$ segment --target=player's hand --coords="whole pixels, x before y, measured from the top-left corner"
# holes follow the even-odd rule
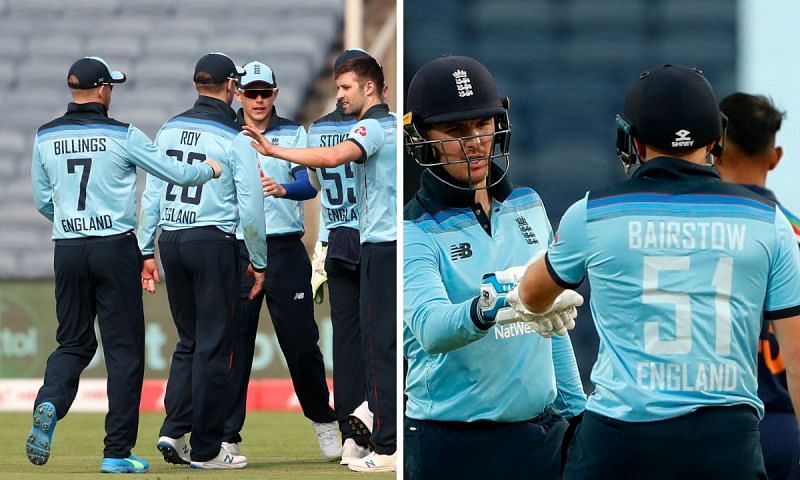
[[[323,286],[327,281],[327,274],[325,268],[325,261],[327,253],[327,245],[324,245],[319,241],[315,244],[314,253],[311,261],[312,265],[311,285],[314,302],[318,304],[322,304],[324,300],[324,290]]]
[[[260,131],[248,125],[243,125],[244,134],[252,138],[251,146],[257,150],[261,154],[267,156],[272,156],[275,146],[264,137]]]
[[[152,294],[156,292],[155,284],[160,282],[160,275],[154,258],[144,260],[141,275],[142,289]]]
[[[253,269],[252,265],[248,265],[247,272],[247,276],[251,276],[254,277],[254,283],[248,295],[248,299],[251,300],[255,299],[263,289],[264,277],[264,272],[258,272]]]
[[[540,313],[535,313],[529,310],[519,298],[518,288],[514,287],[506,296],[506,300],[509,306],[514,309],[517,318],[521,321],[530,322],[533,329],[543,337],[548,338],[554,334],[562,336],[575,327],[575,319],[577,315],[577,308],[583,304],[583,297],[573,290],[564,290],[554,301],[548,309]]]
[[[273,197],[280,198],[284,197],[287,193],[285,187],[278,183],[271,177],[266,176],[262,176],[261,179],[262,187],[265,197]]]
[[[522,321],[512,307],[508,305],[505,297],[521,279],[526,270],[526,266],[516,266],[500,271],[484,275],[482,280],[480,296],[478,306],[485,321],[490,322],[496,322],[501,324]]]
[[[211,158],[208,158],[201,163],[203,163],[208,165],[212,167],[214,173],[213,176],[215,179],[220,177],[222,172],[222,169],[219,163],[215,160]]]

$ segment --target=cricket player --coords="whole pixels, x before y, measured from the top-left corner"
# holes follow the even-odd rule
[[[521,305],[537,313],[547,308],[564,288],[572,288],[588,277],[592,291],[591,308],[601,343],[592,378],[596,387],[568,454],[565,479],[766,478],[757,425],[765,410],[757,395],[756,358],[762,319],[771,320],[785,357],[791,397],[798,401],[800,339],[800,255],[789,222],[775,203],[741,186],[723,182],[710,162],[718,154],[723,122],[712,87],[698,69],[667,65],[643,72],[629,87],[623,115],[617,117],[618,155],[627,169],[636,168],[629,181],[605,190],[590,193],[570,207],[561,220],[557,240],[543,257],[529,266],[517,289]]]
[[[165,399],[166,415],[157,445],[167,462],[205,469],[229,469],[246,467],[247,457],[229,454],[222,447],[225,420],[230,410],[230,368],[239,299],[240,278],[239,253],[236,235],[237,225],[241,224],[255,281],[249,295],[255,297],[261,290],[266,262],[265,230],[262,193],[257,163],[241,161],[231,153],[231,144],[240,130],[231,104],[237,79],[244,73],[225,53],[209,53],[198,60],[193,79],[198,98],[192,108],[168,120],[158,133],[156,142],[167,154],[180,161],[191,163],[209,156],[221,159],[227,167],[226,172],[211,188],[183,189],[149,176],[143,198],[139,235],[140,248],[146,259],[142,271],[143,287],[157,275],[153,244],[157,224],[161,229],[159,244],[161,262],[168,281],[167,289],[172,315],[180,338],[172,358]],[[183,437],[191,431],[191,453]]]
[[[149,463],[130,452],[137,439],[140,400],[144,370],[144,317],[138,277],[142,262],[134,235],[136,204],[136,168],[141,167],[155,177],[183,186],[201,188],[208,179],[220,176],[219,164],[209,158],[191,165],[166,157],[138,128],[108,117],[113,86],[127,81],[124,73],[112,70],[100,57],[83,57],[70,66],[67,80],[73,100],[64,115],[43,125],[38,129],[33,149],[31,172],[35,205],[41,214],[53,222],[54,260],[58,347],[48,359],[44,380],[34,403],[33,425],[26,439],[26,454],[32,463],[43,466],[49,459],[56,422],[66,416],[76,396],[81,373],[94,356],[97,346],[94,325],[96,316],[101,332],[108,375],[107,390],[109,405],[101,471],[113,473],[143,473],[149,471]]]
[[[514,188],[508,177],[510,128],[506,100],[500,97],[490,72],[474,58],[445,55],[422,66],[413,77],[407,94],[408,108],[405,119],[405,153],[424,167],[419,189],[404,210],[404,355],[408,363],[404,433],[405,477],[415,480],[446,478],[559,479],[561,475],[561,444],[569,422],[565,421],[583,413],[585,399],[570,339],[564,332],[549,339],[539,335],[534,318],[520,311],[502,319],[508,309],[505,297],[531,256],[544,250],[552,240],[552,230],[540,197],[532,188]],[[572,321],[582,297],[571,291],[572,303],[564,302],[548,314],[551,324],[566,311]]]
[[[244,274],[249,258],[242,232],[238,230],[242,279],[240,320],[237,327],[233,364],[234,376],[234,406],[226,422],[223,447],[237,455],[240,451],[239,444],[246,413],[247,388],[252,366],[258,324],[262,303],[266,304],[299,401],[304,414],[311,422],[324,458],[330,461],[339,459],[342,451],[337,438],[338,427],[330,404],[322,354],[319,347],[319,332],[314,316],[311,286],[311,264],[301,239],[304,233],[303,200],[313,198],[317,192],[310,184],[306,167],[260,155],[249,145],[250,138],[242,134],[233,143],[234,156],[241,162],[259,165],[264,192],[263,207],[266,227],[267,261],[271,268],[265,272],[264,289],[252,299],[247,297],[254,281]],[[274,104],[279,92],[275,72],[267,65],[254,60],[243,67],[245,73],[239,80],[235,95],[243,107],[237,112],[239,123],[255,127],[277,144],[288,147],[307,147],[307,135],[302,125],[278,115]]]
[[[384,80],[382,67],[373,57],[363,56],[345,61],[334,73],[338,91],[337,98],[346,114],[356,115],[359,120],[350,131],[347,140],[331,147],[297,149],[273,145],[258,130],[248,126],[243,127],[254,140],[253,145],[261,154],[316,168],[330,168],[353,162],[359,164],[356,175],[356,190],[361,248],[360,267],[360,323],[366,371],[369,407],[374,414],[372,437],[375,449],[372,453],[347,465],[351,470],[369,472],[394,471],[396,462],[396,358],[395,321],[396,291],[396,120],[382,100]]]
[[[780,129],[784,114],[776,109],[770,98],[737,92],[720,101],[720,110],[729,119],[725,134],[725,147],[721,156],[715,164],[723,180],[740,184],[774,202],[783,212],[792,225],[796,238],[800,243],[800,221],[779,203],[773,192],[765,187],[768,172],[777,166],[783,155],[783,148],[776,145],[776,133]],[[765,413],[759,425],[762,449],[767,475],[770,480],[800,480],[800,439],[787,383],[785,363],[771,322],[764,322],[761,329],[758,348],[758,395],[764,404]]]

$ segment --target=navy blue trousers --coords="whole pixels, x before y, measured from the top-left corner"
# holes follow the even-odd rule
[[[144,323],[140,276],[142,263],[135,236],[131,232],[107,237],[61,240],[55,241],[54,260],[56,308],[58,324],[56,335],[58,346],[48,359],[43,384],[34,403],[50,402],[55,405],[58,420],[66,416],[77,394],[79,377],[91,360],[98,346],[94,328],[94,321],[96,316],[103,341],[103,351],[108,374],[107,389],[109,408],[105,421],[104,458],[126,458],[136,443],[139,417],[139,407],[144,371]]]
[[[359,315],[360,271],[358,265],[349,265],[335,259],[327,258],[325,264],[328,280],[329,300],[333,330],[333,387],[335,409],[343,439],[352,438],[358,442],[362,440],[355,434],[347,420],[352,411],[366,400],[366,379],[363,352],[361,346],[361,331]]]
[[[396,353],[396,304],[396,242],[364,243],[361,250],[360,307],[360,320],[367,384],[367,395],[368,403],[374,415],[372,437],[376,452],[380,454],[390,454],[396,451],[397,418],[395,409],[397,400],[396,381],[397,364]]]
[[[561,478],[561,442],[568,422],[549,411],[535,419],[524,422],[450,422],[417,420],[406,417],[404,432],[404,471],[406,480],[461,480],[468,479],[525,480],[537,479],[546,480],[557,480]]]
[[[207,461],[219,453],[226,416],[230,409],[231,364],[234,327],[238,305],[239,277],[238,246],[234,235],[225,233],[214,227],[198,227],[174,231],[162,231],[159,241],[160,254],[166,282],[171,312],[180,338],[172,359],[165,397],[166,418],[159,434],[175,438],[191,432],[191,455],[193,461]]]
[[[240,313],[236,335],[233,364],[234,378],[232,389],[228,396],[233,402],[233,409],[229,412],[225,427],[225,442],[241,442],[240,433],[245,421],[247,388],[252,368],[257,330],[262,303],[266,302],[279,344],[287,363],[293,386],[305,416],[314,422],[325,423],[335,421],[336,417],[329,403],[329,393],[326,381],[323,358],[319,346],[319,331],[314,319],[313,302],[310,283],[311,265],[299,234],[267,237],[267,269],[265,273],[264,289],[254,300],[246,298],[253,284],[253,278],[245,275],[249,259],[244,241],[239,241],[239,260],[242,271],[240,294]]]
[[[800,480],[800,467],[798,463],[800,459],[800,438],[796,418],[794,412],[767,412],[759,425],[762,448],[767,474],[770,480]]]
[[[751,406],[738,406],[701,408],[690,414],[667,420],[652,422],[622,422],[586,411],[568,451],[564,479],[569,480],[612,479],[649,480],[730,480],[766,479],[759,438],[757,413]]]

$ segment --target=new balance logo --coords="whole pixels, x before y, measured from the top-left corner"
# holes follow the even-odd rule
[[[232,455],[226,454],[223,461],[226,463],[233,463],[234,459],[234,458]]]
[[[370,468],[373,468],[377,466],[374,460],[370,459],[365,461],[365,465]]]
[[[272,137],[270,141],[271,141],[272,144],[277,145],[279,144],[279,138],[277,137]]]
[[[692,132],[682,129],[675,132],[676,137],[672,143],[672,147],[689,147],[693,145],[694,141],[690,136]]]
[[[471,257],[473,253],[471,247],[470,243],[462,243],[458,244],[450,245],[450,251],[451,259],[454,261]]]
[[[304,292],[296,292],[294,295],[293,300],[300,300],[304,299]]]
[[[471,83],[471,79],[467,75],[467,71],[459,69],[452,73],[453,77],[454,77],[459,97],[473,96],[473,92]]]
[[[515,220],[521,233],[528,244],[539,244],[538,238],[536,237],[535,233],[528,223],[525,217],[517,216]]]

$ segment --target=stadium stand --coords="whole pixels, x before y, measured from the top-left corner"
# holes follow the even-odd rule
[[[132,0],[74,0],[66,3],[59,0],[0,0],[0,107],[4,113],[0,118],[0,212],[5,225],[0,234],[0,278],[47,278],[52,276],[52,245],[50,241],[50,224],[36,213],[32,200],[30,180],[30,150],[36,127],[64,112],[69,96],[65,83],[68,66],[81,55],[99,55],[127,74],[130,82],[114,91],[110,112],[115,118],[133,123],[152,137],[166,119],[190,107],[196,95],[190,82],[195,61],[208,51],[223,51],[240,64],[257,59],[272,65],[277,74],[281,91],[278,105],[282,116],[298,118],[319,76],[328,73],[330,52],[341,44],[344,0],[240,0],[233,4],[210,0]]]

